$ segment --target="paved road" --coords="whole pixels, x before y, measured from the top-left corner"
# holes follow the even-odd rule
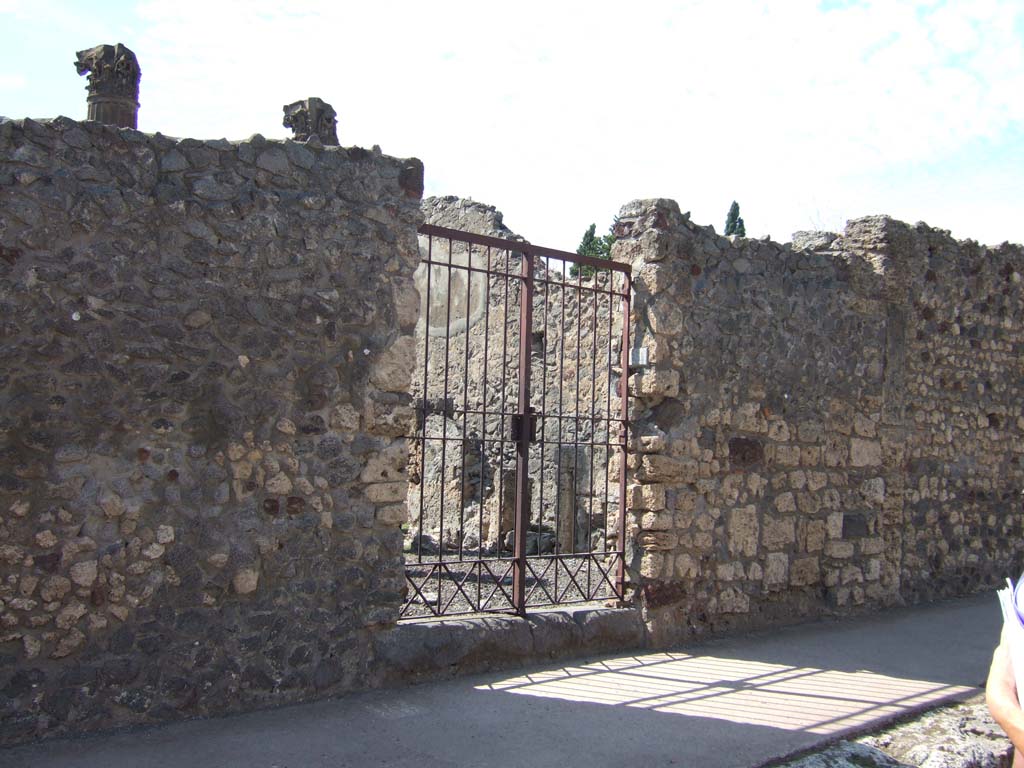
[[[81,739],[54,741],[0,752],[0,766],[7,768],[158,768],[184,766],[192,768],[370,768],[374,766],[508,768],[656,766],[747,768],[932,705],[939,701],[973,695],[984,678],[1000,621],[996,597],[989,594],[845,622],[823,622],[712,642],[667,653],[636,654],[392,690],[361,693],[326,702]]]

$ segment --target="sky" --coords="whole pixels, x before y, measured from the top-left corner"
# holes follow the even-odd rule
[[[241,140],[257,132],[269,138],[287,138],[281,105],[315,95],[335,106],[342,146],[380,146],[386,154],[423,159],[427,195],[456,195],[495,205],[511,229],[537,244],[573,251],[590,222],[605,232],[622,205],[636,198],[671,197],[698,222],[722,231],[729,204],[738,200],[748,235],[786,242],[797,229],[841,230],[850,218],[882,213],[913,223],[919,221],[983,243],[1024,242],[1024,0],[692,0],[688,2],[518,1],[514,3],[465,2],[202,0],[0,0],[0,114],[10,117],[86,117],[85,79],[74,72],[75,51],[103,43],[123,43],[135,51],[141,66],[139,129],[173,136]]]

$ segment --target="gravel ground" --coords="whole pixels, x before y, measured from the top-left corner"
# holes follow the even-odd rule
[[[1002,730],[990,717],[982,694],[965,702],[934,710],[918,717],[850,741],[841,741],[830,747],[781,764],[776,768],[1009,768],[1012,761],[1012,748]]]

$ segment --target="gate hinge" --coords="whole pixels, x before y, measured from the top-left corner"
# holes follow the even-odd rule
[[[536,442],[537,420],[535,408],[529,407],[529,414],[516,414],[511,416],[510,427],[510,439],[515,442],[522,440],[524,417],[528,422],[529,427],[528,442]]]

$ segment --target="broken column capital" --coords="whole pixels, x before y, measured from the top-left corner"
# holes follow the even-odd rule
[[[293,130],[295,141],[305,141],[316,135],[325,146],[338,146],[336,112],[331,105],[316,97],[310,98],[282,106],[284,113],[283,125]]]
[[[76,68],[79,75],[88,74],[88,119],[122,127],[137,128],[138,99],[141,71],[135,53],[119,42],[116,46],[105,44],[77,52]]]

